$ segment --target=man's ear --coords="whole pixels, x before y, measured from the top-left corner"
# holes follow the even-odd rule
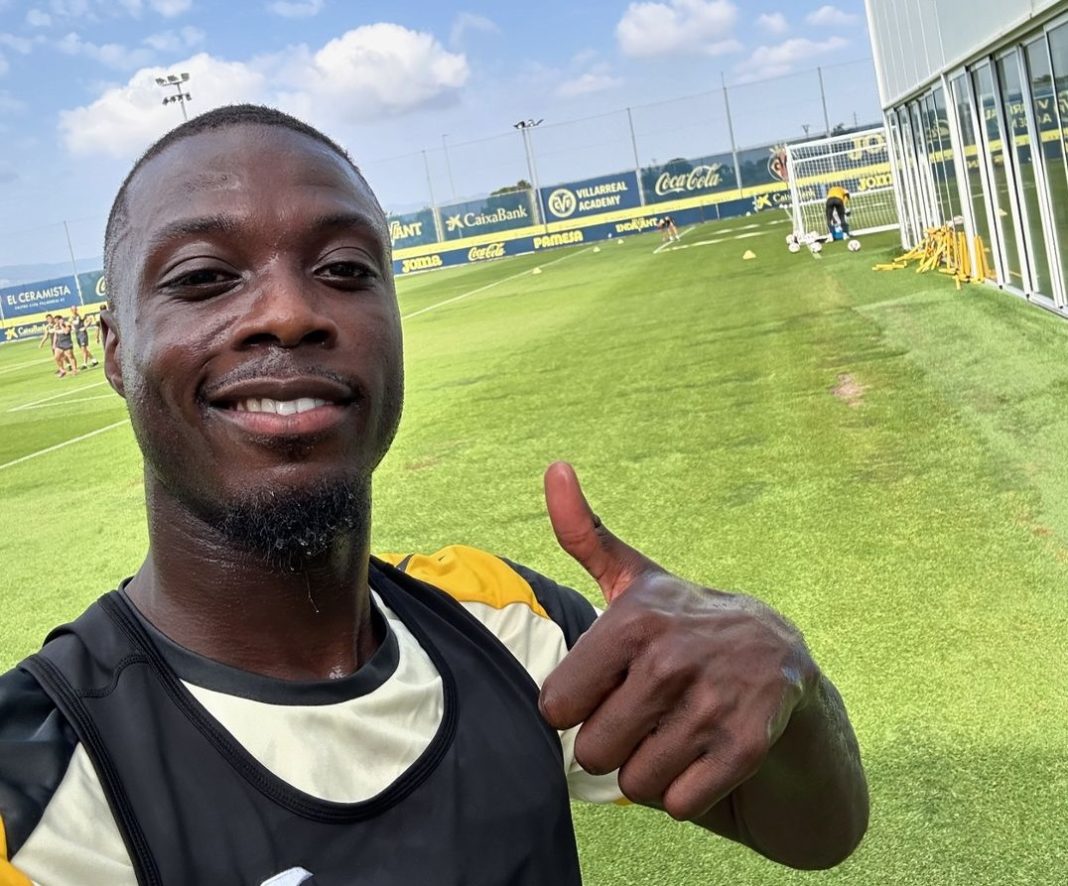
[[[102,334],[102,341],[104,352],[104,371],[110,385],[121,397],[125,398],[125,394],[121,366],[121,356],[120,352],[121,338],[115,314],[109,306],[100,312],[99,317]]]

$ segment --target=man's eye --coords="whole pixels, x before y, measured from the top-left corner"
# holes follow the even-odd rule
[[[190,271],[166,281],[165,285],[170,288],[209,286],[232,282],[233,275],[217,269],[205,268]]]
[[[374,279],[377,275],[369,266],[361,262],[351,261],[335,261],[320,267],[317,272],[319,276],[331,279],[360,280],[367,280]]]

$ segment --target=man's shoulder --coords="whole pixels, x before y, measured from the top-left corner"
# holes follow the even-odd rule
[[[6,839],[6,849],[11,858],[34,830],[65,774],[78,743],[75,732],[51,699],[32,676],[20,667],[0,675],[0,819]]]
[[[56,705],[34,677],[21,665],[0,675],[0,746],[9,751],[12,743],[24,738],[38,737],[42,735],[41,727],[58,714]],[[0,755],[0,779],[7,765],[7,754]]]
[[[548,621],[560,628],[569,649],[597,617],[597,612],[590,602],[578,592],[530,568],[479,549],[463,545],[450,545],[430,554],[383,554],[378,557],[409,576],[436,587],[469,609],[487,610],[494,615],[489,621],[498,622],[502,616],[520,613],[519,618]]]

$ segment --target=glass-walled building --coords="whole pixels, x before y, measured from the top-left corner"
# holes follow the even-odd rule
[[[1068,24],[1068,0],[866,0],[876,70],[891,143],[904,246],[915,246],[929,228],[952,224],[966,232],[972,267],[992,282],[1060,313],[1068,314]]]

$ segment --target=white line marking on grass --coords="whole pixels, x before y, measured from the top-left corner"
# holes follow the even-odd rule
[[[505,283],[530,275],[534,269],[529,269],[459,295],[434,304],[402,316],[400,320],[405,321],[436,309],[481,293]],[[539,267],[548,267],[590,251],[595,247],[591,246],[579,251],[562,257]]]
[[[20,411],[35,409],[52,408],[64,406],[74,403],[81,403],[95,401],[105,399],[112,399],[116,396],[113,392],[108,394],[97,395],[89,397],[77,398],[60,402],[52,402],[20,407]]]
[[[659,247],[654,250],[653,255],[658,254],[666,249],[673,242],[669,240],[661,243]],[[696,229],[696,225],[693,225],[681,232],[675,242],[681,239]]]
[[[50,357],[46,358],[25,362],[0,369],[0,374],[3,374],[16,371],[28,367],[50,362],[54,362],[54,358]]]
[[[108,384],[106,380],[61,392],[57,394],[8,409],[8,413],[16,412],[35,407],[35,406],[77,393]]]
[[[0,465],[0,471],[32,459],[47,454],[93,437],[129,423],[129,419],[123,420],[63,442],[29,454]]]
[[[763,232],[757,231],[742,234],[738,234],[732,237],[724,237],[698,241],[689,244],[675,245],[666,251],[673,251],[695,247],[721,244],[727,242],[747,239],[755,237],[762,236]],[[745,230],[743,228],[736,230]]]

